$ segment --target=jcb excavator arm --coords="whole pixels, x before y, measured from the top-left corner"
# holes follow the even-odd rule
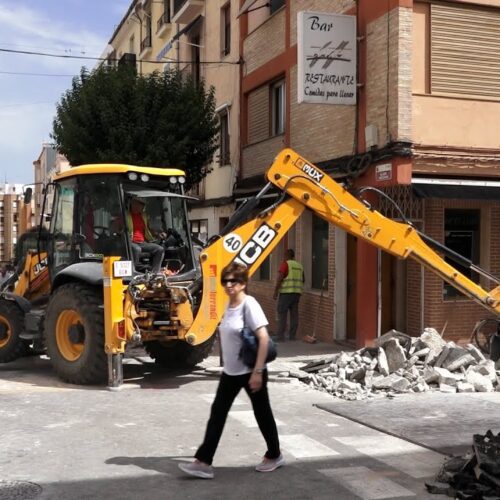
[[[201,305],[193,324],[186,337],[189,343],[197,344],[208,338],[216,328],[226,304],[226,299],[220,283],[220,273],[224,266],[235,260],[240,261],[248,266],[250,275],[255,271],[301,214],[305,206],[324,219],[351,234],[399,258],[412,258],[496,315],[500,315],[500,286],[488,292],[447,263],[429,244],[445,249],[424,235],[420,235],[416,229],[409,224],[397,222],[387,218],[352,195],[345,188],[315,166],[290,149],[284,149],[278,155],[266,174],[269,181],[283,192],[284,198],[258,217],[238,227],[238,221],[242,218],[238,211],[227,226],[236,228],[225,234],[202,252],[201,259],[203,278],[203,293]],[[268,189],[269,185],[257,196],[256,200]],[[484,271],[490,280],[495,278]]]

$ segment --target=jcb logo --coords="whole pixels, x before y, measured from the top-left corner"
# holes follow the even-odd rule
[[[319,171],[306,163],[306,164],[303,165],[302,170],[310,177],[314,180],[320,183],[323,177],[325,175]]]
[[[247,243],[241,248],[242,244],[241,238],[236,234],[227,235],[224,239],[224,245],[226,250],[235,252],[241,249],[234,261],[235,262],[250,267],[260,257],[263,251],[267,248],[277,235],[276,231],[266,224],[262,224],[255,232]]]
[[[47,258],[43,258],[40,262],[34,265],[34,275],[36,276],[46,269],[47,267]]]

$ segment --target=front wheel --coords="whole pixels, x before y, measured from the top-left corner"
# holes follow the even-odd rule
[[[45,321],[45,344],[54,370],[61,379],[70,383],[79,384],[98,384],[106,381],[107,375],[107,359],[104,347],[104,313],[101,307],[103,302],[102,293],[97,289],[81,283],[69,283],[58,288],[53,294],[48,304]]]
[[[19,337],[23,329],[24,319],[24,315],[22,311],[15,303],[4,299],[0,299],[0,363],[5,363],[13,361],[27,353],[29,343]]]

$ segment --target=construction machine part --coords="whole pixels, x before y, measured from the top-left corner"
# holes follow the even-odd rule
[[[97,384],[107,381],[107,358],[104,347],[104,320],[102,292],[96,288],[80,283],[68,283],[57,288],[53,294],[48,305],[45,320],[45,344],[54,369],[60,378],[68,382],[76,384]]]
[[[13,361],[18,358],[24,356],[28,351],[29,347],[29,343],[19,337],[23,328],[24,315],[22,311],[16,303],[4,299],[0,299],[0,363],[5,363]]]
[[[205,359],[210,353],[213,347],[215,341],[216,335],[212,335],[209,339],[202,343],[197,345],[190,345],[184,341],[173,341],[167,342],[153,341],[144,343],[145,349],[151,358],[155,359],[156,363],[166,368],[176,369],[187,368],[192,368]]]

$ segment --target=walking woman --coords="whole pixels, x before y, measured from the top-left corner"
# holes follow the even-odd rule
[[[282,466],[285,462],[280,450],[277,428],[270,404],[267,388],[268,373],[265,364],[269,338],[267,330],[267,320],[261,307],[254,297],[246,295],[245,291],[248,280],[247,268],[239,264],[231,264],[222,270],[221,282],[229,298],[229,303],[219,327],[223,360],[223,371],[212,407],[203,442],[197,451],[193,462],[179,464],[179,468],[187,474],[206,479],[212,479],[214,475],[212,463],[230,408],[240,390],[244,388],[250,398],[257,423],[267,445],[267,450],[262,461],[255,469],[260,472],[271,472]],[[240,336],[244,323],[254,331],[259,340],[259,345],[255,368],[248,368],[238,357],[242,342]]]

